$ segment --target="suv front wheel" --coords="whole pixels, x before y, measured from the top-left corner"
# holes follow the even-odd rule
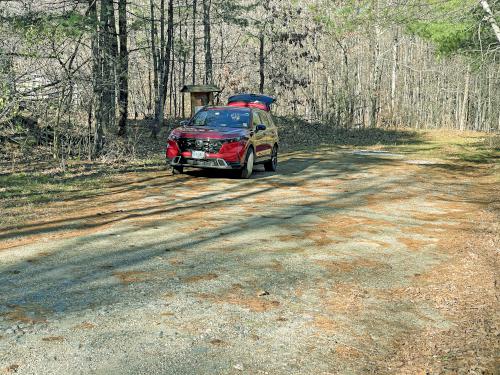
[[[182,174],[184,172],[183,167],[184,166],[173,166],[172,169],[172,174],[175,175]]]

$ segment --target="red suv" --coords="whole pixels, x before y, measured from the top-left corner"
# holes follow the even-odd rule
[[[265,171],[276,171],[278,158],[278,137],[277,130],[270,113],[270,106],[275,99],[261,95],[243,94],[231,97],[227,106],[217,106],[205,107],[198,111],[189,121],[183,122],[182,126],[173,130],[168,139],[166,154],[174,173],[183,173],[184,167],[208,168],[236,170],[241,178],[250,178],[255,164],[264,164]]]

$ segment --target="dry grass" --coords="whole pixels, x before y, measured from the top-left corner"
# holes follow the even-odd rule
[[[254,312],[264,312],[269,310],[278,308],[280,306],[280,302],[275,300],[270,299],[266,296],[259,297],[251,294],[238,284],[234,284],[230,289],[225,291],[223,294],[203,293],[197,293],[197,297],[201,300],[205,301],[209,301],[213,303],[220,303],[236,305]]]
[[[62,336],[47,336],[49,337],[44,337],[43,336],[42,341],[51,342],[56,342],[63,341],[66,339]]]
[[[208,281],[213,280],[218,278],[218,275],[214,273],[206,273],[208,274],[196,275],[187,277],[182,280],[187,283],[194,283],[202,281]]]
[[[79,330],[80,329],[86,330],[90,329],[94,329],[96,326],[96,325],[90,322],[84,322],[82,323],[77,325],[72,328]]]
[[[33,304],[19,306],[17,305],[12,305],[8,306],[10,311],[2,313],[3,317],[8,320],[14,322],[19,322],[27,324],[31,324],[44,323],[47,321],[47,316],[49,316],[52,312],[48,310],[44,307],[39,305]]]

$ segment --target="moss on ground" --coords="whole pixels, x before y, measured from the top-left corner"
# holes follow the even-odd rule
[[[152,160],[132,161],[128,163],[92,163],[77,161],[69,161],[64,172],[57,167],[45,166],[41,169],[23,168],[21,172],[13,173],[0,173],[0,225],[12,225],[37,218],[44,214],[43,207],[49,203],[89,198],[99,193],[104,189],[120,181],[123,173],[161,170],[165,169],[163,159]]]
[[[419,155],[422,157],[435,158],[462,163],[489,164],[497,163],[500,156],[500,136],[492,134],[465,132],[467,133],[462,133],[447,131],[423,131],[418,133],[421,140],[419,143],[414,143],[384,146],[385,149],[396,152],[408,154]]]

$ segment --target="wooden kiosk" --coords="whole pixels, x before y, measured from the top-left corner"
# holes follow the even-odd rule
[[[216,86],[214,85],[186,85],[181,88],[181,93],[190,93],[191,116],[193,116],[201,107],[214,104],[214,93],[218,93],[222,91]]]

